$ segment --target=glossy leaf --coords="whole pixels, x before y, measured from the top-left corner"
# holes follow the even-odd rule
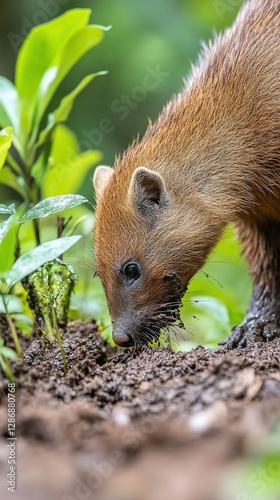
[[[11,81],[4,77],[0,75],[0,127],[13,127],[13,141],[14,145],[21,155],[22,149],[20,142],[19,112],[18,96],[17,89]]]
[[[88,201],[84,196],[72,194],[69,194],[61,196],[55,196],[44,199],[37,204],[33,207],[20,219],[20,223],[31,221],[37,218],[42,218],[62,211],[66,209],[72,208],[82,204],[88,202]]]
[[[73,91],[63,98],[58,108],[54,112],[49,114],[47,127],[41,132],[38,143],[37,142],[36,146],[42,145],[50,136],[55,126],[59,123],[66,121],[72,109],[75,99],[78,95],[92,80],[96,76],[106,74],[106,72],[97,72],[99,73],[92,74],[85,77],[80,83]]]
[[[4,77],[0,75],[0,125],[3,127],[9,126],[15,129],[19,128],[18,127],[18,96],[17,91],[15,87],[11,81]]]
[[[17,239],[17,232],[18,228],[17,223],[17,219],[9,223],[8,227],[6,227],[5,234],[2,234],[2,237],[0,237],[0,274],[9,270],[12,266],[14,262],[14,251]],[[31,230],[32,234],[31,233],[31,238],[33,238],[33,230]],[[0,231],[1,234],[1,228]]]
[[[61,82],[75,64],[81,59],[84,54],[101,41],[104,35],[104,32],[107,28],[101,26],[89,25],[82,28],[74,33],[72,37],[67,38],[66,43],[63,44],[59,53],[55,55],[55,63],[57,66],[57,71],[52,73],[50,78],[47,79],[47,86],[44,78],[42,81],[39,89],[38,110],[35,121],[39,123],[47,106],[55,91]]]
[[[9,206],[2,204],[0,204],[0,214],[11,214],[15,212],[15,205],[13,204],[9,205]]]
[[[40,245],[23,255],[15,262],[10,271],[0,274],[0,282],[5,283],[9,289],[18,282],[47,262],[56,258],[65,252],[80,240],[81,236],[72,236],[70,237],[66,237],[47,242]]]
[[[57,125],[55,132],[52,147],[45,176],[41,184],[42,194],[45,198],[54,195],[59,195],[77,192],[82,184],[90,168],[99,163],[102,157],[100,152],[92,150],[81,153],[79,151],[79,145],[75,134],[67,127],[63,125]]]
[[[21,47],[17,60],[15,78],[16,87],[17,87],[20,99],[21,117],[21,125],[28,133],[30,130],[40,86],[47,88],[48,84],[54,79],[58,71],[58,60],[61,49],[73,35],[77,31],[88,22],[90,11],[88,10],[74,9],[55,19],[42,25],[33,28]]]
[[[48,104],[58,86],[69,71],[84,54],[88,50],[95,45],[103,38],[103,27],[87,26],[91,10],[88,9],[74,9],[47,23],[33,28],[21,48],[17,61],[15,78],[20,100],[21,120],[21,125],[28,137],[31,129],[36,131]]]
[[[12,140],[12,127],[8,127],[3,129],[0,132],[0,169],[2,168],[5,162],[8,151],[11,146]]]
[[[16,214],[13,213],[9,218],[4,221],[3,220],[0,224],[0,245],[4,238],[11,228],[17,224],[17,218]]]

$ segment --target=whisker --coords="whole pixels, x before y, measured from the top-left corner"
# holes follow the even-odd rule
[[[194,299],[196,300],[188,301],[187,300],[186,304],[196,304],[204,302],[208,302],[211,300],[209,299]]]
[[[104,326],[101,332],[102,333],[112,326],[112,324],[107,325],[105,328]]]
[[[216,282],[217,285],[218,283],[219,287],[223,288],[223,285],[216,279],[211,275],[208,273],[202,270],[198,271],[200,272],[209,280],[212,285],[216,288],[215,285]],[[214,284],[211,280],[213,280],[215,282]]]
[[[68,260],[70,264],[72,264],[76,266],[84,269],[89,270],[93,272],[95,269],[94,265],[90,262],[85,259],[86,260],[80,259],[76,258],[78,257],[73,257],[69,256]]]

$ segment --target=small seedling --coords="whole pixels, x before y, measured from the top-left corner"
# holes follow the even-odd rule
[[[63,360],[63,365],[64,373],[67,373],[67,361],[66,356],[59,329],[57,321],[56,312],[53,306],[52,309],[52,320],[57,340],[59,345]]]
[[[27,284],[25,286],[28,292],[28,300],[33,310],[33,303],[35,300],[38,305],[38,313],[43,318],[46,328],[48,336],[51,336],[51,332],[53,327],[52,320],[52,309],[55,309],[57,321],[61,326],[65,326],[69,309],[71,295],[78,280],[78,276],[72,267],[59,259],[56,259],[43,265],[29,276]]]

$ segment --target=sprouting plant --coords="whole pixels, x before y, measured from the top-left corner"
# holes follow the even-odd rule
[[[55,310],[57,320],[60,326],[65,326],[69,307],[70,297],[75,285],[78,280],[78,276],[72,267],[64,262],[60,259],[55,259],[54,261],[48,262],[32,273],[29,277],[26,287],[28,295],[33,303],[37,301],[38,307],[38,311],[37,320],[39,314],[43,318],[46,331],[48,337],[52,336],[53,323],[52,319],[53,317],[52,310]]]
[[[56,259],[59,255],[67,250],[81,238],[80,236],[72,236],[68,237],[62,238],[44,243],[19,257],[9,271],[0,274],[0,296],[2,295],[4,304],[6,304],[5,295],[9,294],[13,286],[47,262]],[[13,323],[11,322],[8,308],[9,307],[5,306],[7,317],[17,352],[20,357],[21,354],[17,334],[15,330],[12,326]]]
[[[87,172],[100,158],[99,152],[93,151],[80,152],[74,134],[63,123],[67,120],[77,96],[97,75],[105,74],[102,72],[90,74],[83,78],[76,88],[62,99],[58,107],[48,115],[45,125],[45,114],[59,85],[71,69],[89,49],[98,44],[102,39],[106,28],[87,24],[91,11],[87,9],[73,9],[61,16],[32,30],[19,51],[15,71],[15,85],[5,77],[0,77],[0,126],[7,127],[0,132],[0,184],[10,186],[28,209],[32,207],[42,199],[75,191],[81,184]],[[36,244],[40,244],[41,238],[38,215],[28,220],[32,220]],[[11,216],[5,224],[12,225]],[[13,149],[9,151],[12,141]]]

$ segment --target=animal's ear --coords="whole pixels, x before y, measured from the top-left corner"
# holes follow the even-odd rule
[[[113,169],[111,167],[103,166],[98,166],[95,170],[93,178],[93,184],[95,189],[96,197],[97,201],[99,201],[102,195],[104,190],[110,179],[113,173]]]
[[[163,177],[160,174],[145,167],[137,167],[132,176],[128,192],[128,197],[134,211],[151,219],[151,222],[154,222],[156,218],[168,203],[168,197]]]

